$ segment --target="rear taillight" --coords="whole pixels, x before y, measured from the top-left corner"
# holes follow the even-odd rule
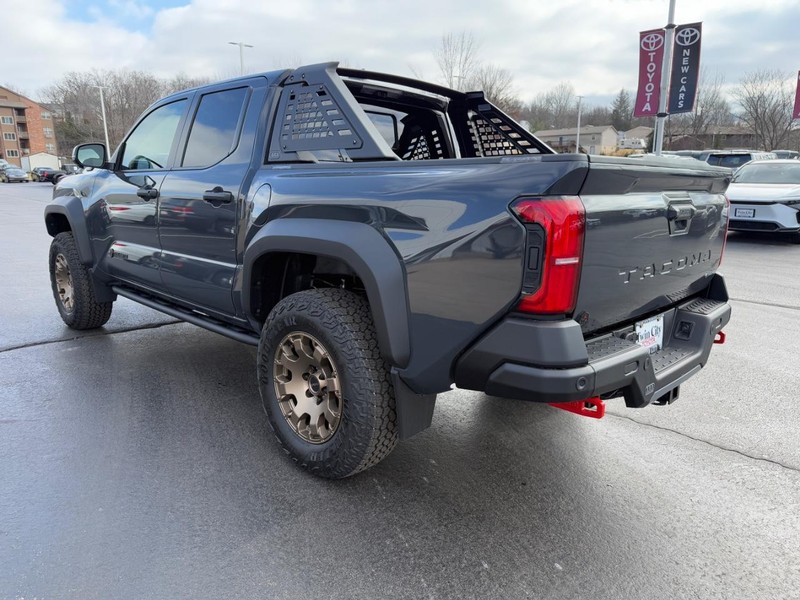
[[[538,224],[544,232],[543,249],[543,257],[536,266],[541,269],[540,284],[535,291],[527,294],[523,288],[523,296],[517,307],[519,311],[541,314],[563,314],[570,313],[575,309],[581,269],[585,227],[585,209],[579,197],[572,196],[524,198],[512,203],[511,208],[524,224]]]

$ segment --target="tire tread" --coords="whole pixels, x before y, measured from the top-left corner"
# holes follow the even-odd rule
[[[88,269],[81,261],[72,232],[61,232],[55,236],[51,245],[49,262],[50,266],[51,286],[58,309],[64,322],[72,329],[81,330],[99,328],[109,320],[113,307],[113,302],[97,302],[95,298],[93,283]],[[54,263],[57,253],[63,254],[67,260],[69,266],[73,284],[74,308],[71,313],[66,311],[63,307],[56,289],[54,273]]]
[[[331,338],[343,363],[336,365],[346,382],[343,388],[344,418],[351,423],[340,423],[340,429],[347,425],[348,431],[357,433],[352,440],[347,440],[328,457],[319,458],[326,452],[299,452],[284,440],[273,419],[283,419],[282,414],[274,415],[267,409],[271,428],[282,448],[298,465],[316,474],[330,478],[348,477],[375,465],[391,453],[398,440],[394,394],[389,367],[381,353],[369,306],[365,299],[355,293],[342,289],[326,288],[303,291],[290,295],[277,304],[265,322],[259,352],[259,379],[266,407],[267,402],[265,386],[271,386],[270,336],[277,337],[272,330],[274,325],[293,315],[301,314],[315,321]]]

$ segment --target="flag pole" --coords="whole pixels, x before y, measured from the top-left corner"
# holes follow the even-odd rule
[[[674,17],[676,0],[670,0],[668,18],[668,23],[666,27],[665,48],[662,65],[660,88],[660,94],[657,118],[656,119],[656,129],[654,135],[654,150],[655,154],[660,156],[662,153],[665,121],[667,114],[666,109],[667,105],[668,87],[669,80],[671,73],[671,64],[673,51],[675,28]]]

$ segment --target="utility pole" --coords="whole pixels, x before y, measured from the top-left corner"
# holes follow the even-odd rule
[[[104,100],[104,87],[97,85],[92,87],[94,87],[100,90],[101,113],[103,122],[105,142],[106,147],[109,158],[111,156],[112,150],[110,146],[109,139],[106,114]]]
[[[662,153],[667,103],[668,86],[671,75],[671,66],[673,51],[673,45],[676,26],[674,22],[675,8],[676,0],[670,0],[668,16],[668,23],[666,27],[665,48],[662,65],[662,69],[660,87],[660,94],[658,112],[656,119],[656,127],[654,135],[654,150],[655,154],[660,156]]]
[[[578,104],[577,108],[578,108],[577,120],[576,141],[576,148],[575,153],[578,154],[580,153],[580,138],[581,116],[581,103],[583,96],[578,95]]]
[[[241,42],[228,42],[229,44],[239,46],[240,62],[240,74],[243,75],[245,74],[244,67],[244,48],[253,48],[254,46]]]

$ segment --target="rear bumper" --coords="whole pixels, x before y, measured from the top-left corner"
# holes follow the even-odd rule
[[[624,396],[627,406],[638,407],[670,401],[675,390],[705,365],[718,332],[729,322],[731,310],[723,278],[715,274],[706,298],[695,298],[664,312],[664,347],[654,354],[624,337],[634,325],[584,342],[579,325],[573,321],[550,322],[510,317],[501,322],[466,352],[456,364],[455,382],[458,387],[483,391],[496,396],[551,403],[567,402],[591,398]]]

